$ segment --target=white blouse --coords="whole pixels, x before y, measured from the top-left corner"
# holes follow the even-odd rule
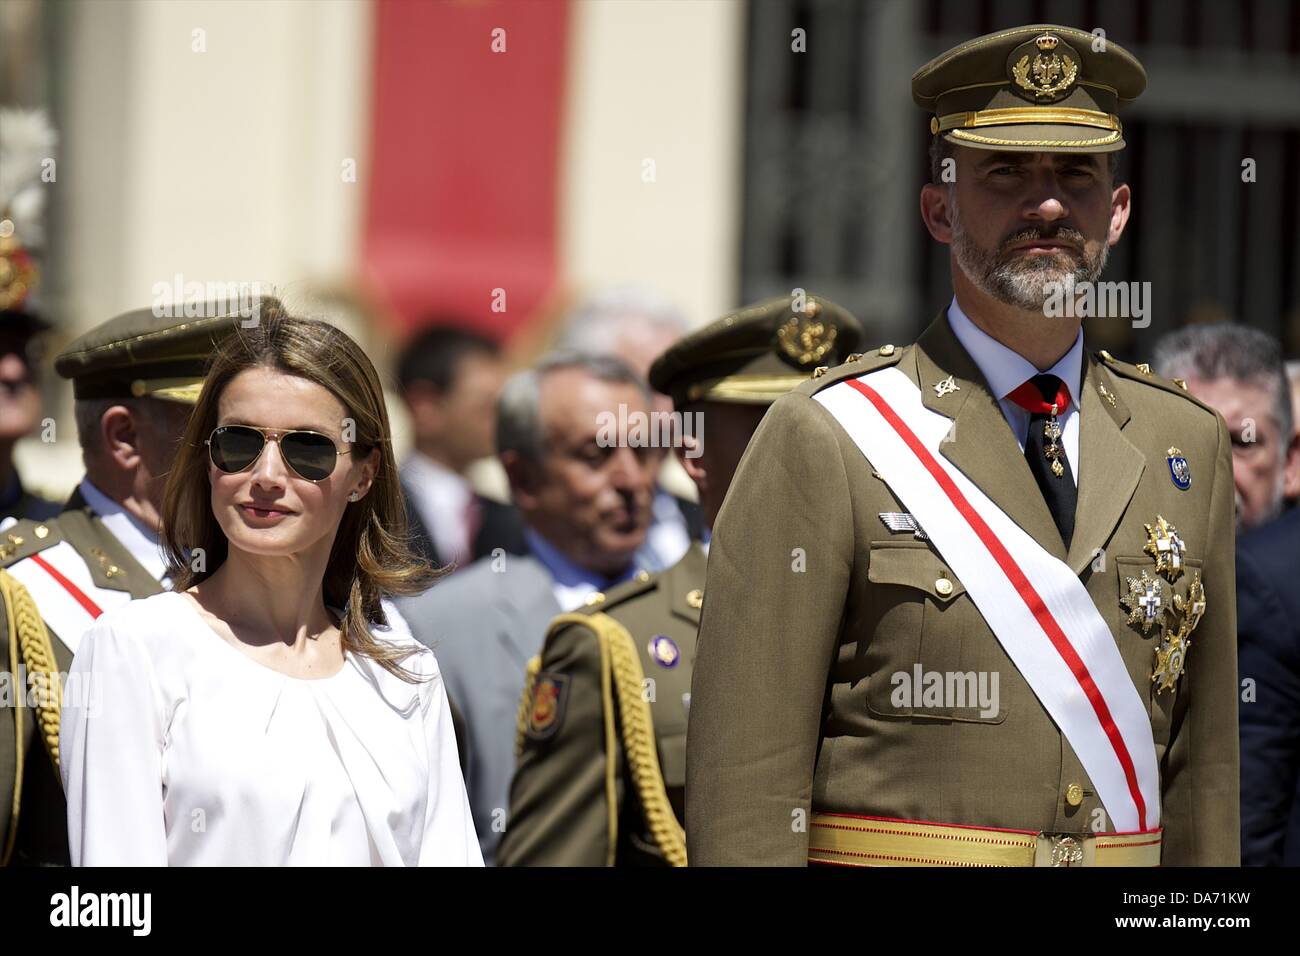
[[[346,652],[343,669],[327,679],[295,679],[258,663],[217,635],[185,595],[166,591],[107,612],[83,635],[67,683],[60,736],[61,769],[67,802],[72,865],[483,865],[459,764],[446,693],[432,652],[406,635],[396,639],[419,648],[402,666],[433,679],[408,685],[369,660]]]

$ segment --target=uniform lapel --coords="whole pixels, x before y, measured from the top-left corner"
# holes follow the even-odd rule
[[[1094,356],[1085,351],[1085,374],[1080,401],[1080,426],[1078,488],[1075,530],[1067,562],[1077,575],[1091,562],[1097,550],[1103,548],[1126,510],[1145,467],[1145,455],[1121,433],[1131,417],[1107,372]]]
[[[941,312],[917,341],[915,373],[925,407],[953,420],[953,426],[940,448],[941,453],[1050,554],[1065,561],[1066,549],[1042,494],[1031,473],[1018,442],[977,365],[953,333],[945,313]],[[952,376],[958,390],[940,396],[935,386]],[[1081,538],[1076,529],[1075,544]]]
[[[103,524],[86,503],[78,487],[69,499],[59,517],[59,525],[65,539],[74,547],[85,562],[97,587],[128,592],[136,599],[162,592],[163,586],[135,558],[130,552]]]

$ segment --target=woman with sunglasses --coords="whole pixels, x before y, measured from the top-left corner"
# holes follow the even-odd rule
[[[274,311],[229,337],[217,352],[167,483],[162,538],[175,590],[130,603],[99,618],[84,637],[73,665],[90,691],[64,710],[60,744],[73,865],[482,865],[457,756],[448,702],[432,652],[387,625],[381,599],[424,590],[434,573],[407,549],[404,516],[380,381],[361,348],[335,326]]]

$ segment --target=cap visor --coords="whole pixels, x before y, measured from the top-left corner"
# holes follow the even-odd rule
[[[1124,148],[1125,144],[1120,131],[1072,124],[1017,124],[1009,125],[951,129],[942,134],[949,143],[970,148],[1014,152],[1055,152],[1100,153],[1116,151]]]

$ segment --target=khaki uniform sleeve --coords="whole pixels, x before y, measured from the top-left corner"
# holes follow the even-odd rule
[[[613,862],[616,822],[623,796],[623,759],[621,746],[614,742],[611,760],[608,732],[615,715],[608,713],[609,675],[602,676],[602,654],[596,633],[584,626],[572,624],[558,630],[547,640],[537,680],[557,676],[566,681],[554,732],[541,740],[527,728],[527,713],[520,752],[511,788],[510,811],[506,830],[496,856],[498,866],[607,866]]]
[[[854,557],[852,507],[844,459],[832,419],[819,404],[796,392],[777,401],[762,421],[737,471],[713,534],[692,690],[687,746],[686,830],[690,865],[806,865],[812,786],[829,671],[837,643]]]
[[[1202,570],[1207,606],[1205,615],[1192,633],[1183,682],[1174,711],[1170,745],[1165,760],[1162,823],[1164,828],[1163,865],[1240,866],[1238,695],[1234,531],[1234,491],[1230,439],[1221,418],[1211,508],[1209,550]]]

